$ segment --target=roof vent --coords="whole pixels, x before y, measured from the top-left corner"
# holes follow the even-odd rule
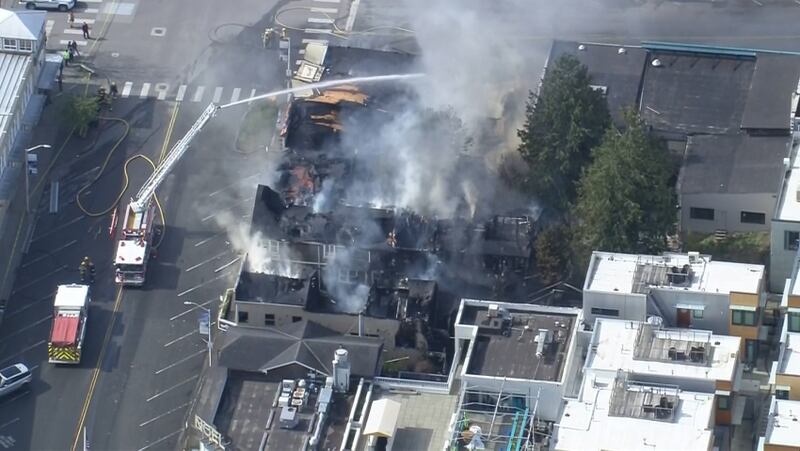
[[[618,54],[621,55],[626,54],[627,52],[625,48],[621,47],[618,50]]]
[[[660,59],[656,58],[651,63],[652,66],[655,67],[661,67],[662,65],[662,61],[661,63]]]
[[[584,44],[580,44],[578,47],[579,52],[580,51],[584,51],[586,50],[586,46]]]

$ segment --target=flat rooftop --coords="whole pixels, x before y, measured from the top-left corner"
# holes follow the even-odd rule
[[[478,326],[477,337],[472,342],[466,369],[467,374],[545,381],[560,381],[576,324],[576,315],[551,313],[509,308],[500,308],[495,316],[488,309],[489,303],[479,306],[465,304],[458,324]],[[545,345],[541,347],[541,355],[538,351],[540,330],[548,330]]]
[[[258,449],[276,393],[279,391],[279,383],[269,380],[266,376],[256,373],[231,371],[228,377],[216,415],[214,423],[220,433],[231,440],[236,449]]]
[[[400,413],[398,419],[393,451],[441,451],[447,438],[447,430],[457,402],[456,396],[442,394],[420,393],[406,393],[386,391],[382,391],[372,400],[389,399],[401,403]],[[367,442],[363,439],[358,442],[364,446]]]
[[[760,265],[728,262],[714,261],[707,255],[700,255],[698,259],[690,259],[687,254],[667,253],[660,256],[640,255],[602,252],[594,252],[584,289],[591,291],[629,293],[646,293],[651,289],[674,290],[727,294],[731,292],[758,293],[764,276],[764,266]]]
[[[770,411],[765,437],[765,444],[791,447],[796,449],[800,444],[800,401],[780,400],[773,397],[771,402]]]
[[[678,388],[631,383],[621,387],[617,379],[596,384],[587,380],[581,400],[569,400],[565,407],[555,434],[555,450],[577,450],[640,449],[644,447],[655,449],[710,450],[713,442],[713,431],[710,427],[714,413],[714,394],[682,392]]]
[[[597,319],[592,338],[592,345],[586,359],[585,369],[613,372],[620,370],[636,374],[648,375],[673,376],[692,379],[734,381],[741,341],[739,337],[715,335],[707,331],[683,329],[660,329],[645,323],[611,319]]]
[[[796,145],[792,151],[791,164],[786,173],[783,184],[777,204],[774,218],[783,221],[800,221],[800,201],[796,193],[800,187],[800,154]]]

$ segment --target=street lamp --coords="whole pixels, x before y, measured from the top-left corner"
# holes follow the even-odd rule
[[[25,189],[26,211],[28,213],[30,213],[30,183],[29,179],[30,165],[30,161],[28,157],[28,154],[33,151],[37,150],[41,148],[50,149],[52,146],[48,144],[42,144],[31,147],[25,150]]]
[[[207,333],[207,339],[208,357],[209,367],[213,366],[212,365],[212,354],[211,321],[211,309],[205,307],[199,304],[192,301],[184,301],[183,304],[189,306],[194,306],[206,312],[208,316]]]

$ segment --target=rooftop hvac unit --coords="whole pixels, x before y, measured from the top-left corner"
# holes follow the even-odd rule
[[[551,332],[547,329],[539,329],[537,337],[535,339],[537,346],[536,354],[537,358],[542,358],[546,344],[550,343],[552,339]]]
[[[698,263],[700,260],[700,253],[696,251],[689,251],[687,255],[688,255],[689,261],[691,264]]]

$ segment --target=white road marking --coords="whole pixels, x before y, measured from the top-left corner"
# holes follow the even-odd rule
[[[251,88],[250,98],[255,97],[256,95],[256,90],[254,87],[252,90]],[[252,103],[252,99],[251,101],[247,103],[249,104]]]
[[[194,244],[194,247],[198,247],[207,243],[218,237],[219,237],[225,234],[225,232],[220,232],[210,237],[198,242]]]
[[[77,24],[81,24],[84,22],[85,22],[89,25],[93,25],[95,23],[95,19],[87,18],[76,17],[76,22]]]
[[[200,102],[202,99],[204,93],[205,87],[203,86],[199,86],[196,91],[192,101],[195,102]]]
[[[170,322],[176,319],[194,311],[200,308],[196,306],[192,306],[191,308],[170,318]],[[206,306],[210,303],[216,300],[216,298],[204,302],[199,304],[200,305],[204,307]]]
[[[100,11],[99,10],[98,8],[87,8],[80,12],[90,14],[96,14]]]
[[[332,34],[332,30],[331,29],[311,28],[307,28],[303,30],[305,33],[314,34]]]
[[[238,101],[241,92],[241,88],[237,88],[239,87],[235,88],[234,87],[230,100],[231,103]]]
[[[20,421],[20,418],[18,417],[0,425],[0,429],[4,429],[6,427],[19,421]]]
[[[227,273],[222,273],[220,275],[210,279],[202,283],[188,289],[178,294],[177,297],[181,297],[198,289],[210,283],[227,276],[230,275]]]
[[[235,259],[224,265],[214,270],[214,273],[217,273],[223,270],[232,265],[238,261],[239,261],[241,257],[236,257]]]
[[[78,29],[64,29],[63,32],[63,34],[79,35],[82,35],[83,34],[82,30]]]
[[[46,36],[49,37],[55,24],[55,20],[47,20],[45,26]]]
[[[168,366],[156,371],[155,374],[158,375],[170,369],[195,357],[205,354],[207,351],[207,349],[202,349],[169,365]]]
[[[52,317],[52,315],[47,315],[47,316],[34,322],[3,337],[1,341],[6,341],[7,339],[26,331],[46,321],[49,321]]]
[[[198,375],[194,375],[188,379],[174,385],[152,396],[145,401],[149,402],[153,400],[157,398],[170,391],[181,386],[198,378]],[[0,426],[0,429],[2,429],[2,426]]]
[[[76,44],[81,47],[85,46],[88,44],[87,41],[79,40],[75,40]],[[70,40],[61,40],[59,41],[60,45],[65,46],[70,43]]]
[[[84,214],[80,216],[75,218],[63,224],[40,235],[34,237],[31,242],[34,242],[39,240],[54,233],[72,225],[78,222],[84,218]]]
[[[50,251],[32,260],[26,262],[20,267],[24,268],[29,266],[33,264],[46,258],[52,258],[53,254],[65,249],[77,243],[79,240],[73,240],[63,245]]]
[[[26,352],[33,349],[46,343],[46,340],[41,340],[29,346],[8,357],[4,360],[2,361],[3,363],[8,362],[14,360]]]
[[[179,429],[179,430],[173,432],[147,445],[139,449],[138,451],[144,451],[152,447],[157,445],[166,440],[182,432],[183,431]]]
[[[83,0],[84,3],[102,3],[103,0]]]
[[[219,258],[225,255],[229,252],[226,250],[204,261],[190,267],[185,270],[185,272],[189,272],[195,269]]]
[[[19,309],[4,314],[3,318],[8,319],[36,305],[41,302],[45,301],[50,300],[52,301],[57,292],[54,291],[48,295],[37,300],[29,303],[23,307]]]
[[[164,345],[165,348],[170,346],[194,334],[198,332],[195,330],[193,330],[183,335],[182,336],[172,340]],[[150,400],[149,398],[148,401]]]
[[[125,83],[122,90],[121,97],[125,98],[129,96],[133,86],[133,82],[125,82]]]
[[[12,295],[16,294],[24,290],[29,287],[34,285],[47,278],[63,270],[67,269],[67,265],[62,265],[62,266],[50,272],[39,277],[17,289],[12,292]]]
[[[146,82],[145,84],[144,82],[139,96],[141,98],[145,98],[148,96],[151,85],[151,84]]]
[[[308,23],[319,24],[332,24],[334,21],[334,19],[328,18],[326,18],[308,17],[307,20]]]
[[[176,101],[181,102],[184,100],[185,93],[187,89],[187,85],[180,85],[176,97]]]
[[[143,427],[168,415],[173,413],[190,405],[191,403],[192,402],[187,402],[168,411],[151,419],[144,422],[138,426]]]
[[[340,3],[341,0],[314,0],[312,1],[323,3]]]
[[[223,87],[216,87],[213,95],[212,102],[213,103],[218,104],[220,100],[222,95]]]
[[[310,11],[316,13],[337,13],[339,9],[335,8],[317,7],[312,7],[311,6]]]
[[[302,39],[302,43],[305,44],[313,43],[322,44],[328,44],[329,42],[328,40],[324,39],[316,39],[304,38],[306,39]]]
[[[345,26],[345,32],[349,32],[353,30],[358,9],[360,4],[360,0],[353,0],[351,4],[350,3],[350,8]]]

